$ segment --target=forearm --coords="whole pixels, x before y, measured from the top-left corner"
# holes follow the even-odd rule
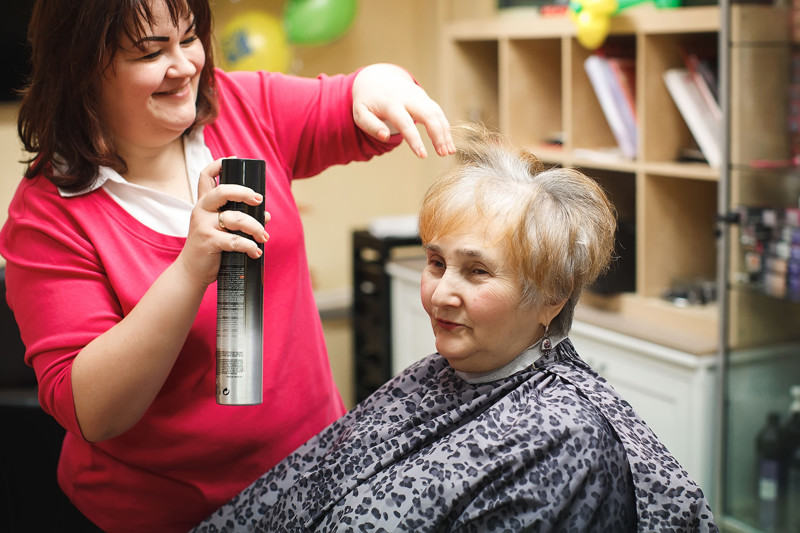
[[[184,274],[179,261],[166,269],[127,316],[117,324],[87,345],[76,357],[72,365],[71,380],[76,415],[83,435],[88,441],[101,441],[121,434],[134,425],[149,407],[169,375],[194,321],[207,286]]]

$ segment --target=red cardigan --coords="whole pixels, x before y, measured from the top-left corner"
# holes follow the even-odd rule
[[[8,300],[15,313],[27,351],[26,359],[38,376],[41,406],[67,429],[58,471],[59,484],[77,507],[100,527],[110,532],[186,531],[311,437],[345,412],[333,381],[310,282],[300,217],[290,189],[291,179],[313,176],[330,165],[368,159],[400,143],[396,137],[387,145],[366,136],[353,123],[351,89],[354,75],[305,79],[261,72],[224,73],[217,71],[220,117],[204,129],[205,141],[214,157],[233,156],[264,159],[267,163],[266,208],[271,214],[270,239],[265,248],[264,403],[258,406],[224,407],[215,402],[216,285],[209,286],[188,338],[162,390],[140,421],[123,435],[94,445],[82,438],[75,414],[70,375],[73,359],[84,346],[127,315],[156,278],[178,255],[186,238],[163,235],[139,223],[102,189],[64,199],[45,178],[23,179],[10,206],[8,220],[0,235],[0,252],[7,261]]]

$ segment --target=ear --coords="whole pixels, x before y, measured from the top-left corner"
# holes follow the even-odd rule
[[[540,324],[545,325],[549,325],[556,316],[560,313],[564,306],[567,302],[567,299],[555,303],[547,304],[540,309],[538,313],[538,319]]]

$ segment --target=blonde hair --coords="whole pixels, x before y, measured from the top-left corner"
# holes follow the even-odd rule
[[[518,274],[522,290],[522,304],[531,308],[567,301],[563,309],[550,325],[550,333],[565,334],[570,330],[575,305],[582,291],[607,269],[613,253],[616,224],[616,214],[613,206],[597,182],[575,169],[545,167],[534,155],[518,146],[507,137],[477,124],[462,124],[453,128],[457,140],[458,164],[444,174],[430,187],[423,200],[419,218],[420,238],[425,245],[460,228],[477,217],[492,225],[499,244],[505,252],[505,258]]]

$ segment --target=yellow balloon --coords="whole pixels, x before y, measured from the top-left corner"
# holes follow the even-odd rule
[[[225,24],[220,35],[222,65],[225,70],[263,70],[281,72],[288,72],[291,61],[291,54],[285,30],[280,20],[269,13],[262,11],[249,11],[238,15]]]
[[[597,15],[590,11],[583,10],[574,17],[575,23],[577,27],[577,39],[581,45],[590,50],[594,50],[600,47],[605,40],[609,32],[610,26],[610,16],[606,15]]]
[[[582,0],[581,4],[584,11],[588,11],[596,15],[613,15],[619,8],[618,0]]]

